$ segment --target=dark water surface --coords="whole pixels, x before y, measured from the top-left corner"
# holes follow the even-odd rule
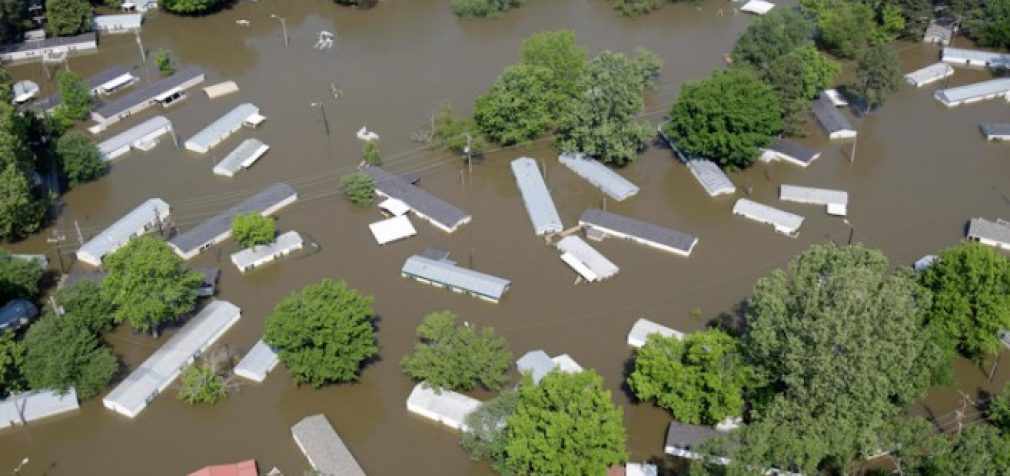
[[[149,153],[132,152],[116,161],[108,177],[69,192],[60,228],[68,234],[67,252],[72,252],[74,219],[89,237],[149,197],[162,197],[172,206],[175,222],[185,230],[272,182],[286,181],[298,189],[302,200],[278,214],[280,230],[298,230],[319,244],[321,252],[241,276],[227,260],[235,245],[229,241],[192,261],[196,265],[216,264],[223,268],[219,297],[241,306],[244,317],[220,340],[241,355],[261,336],[264,316],[288,292],[327,277],[346,279],[352,287],[375,296],[382,360],[367,367],[359,383],[316,390],[295,387],[281,366],[262,385],[244,383],[226,402],[211,408],[184,406],[169,389],[133,421],[102,408],[99,398],[84,403],[79,414],[0,433],[0,468],[12,467],[26,455],[32,459],[21,474],[84,475],[183,474],[208,464],[256,458],[264,471],[275,465],[290,475],[301,475],[307,464],[290,437],[289,427],[303,416],[324,412],[368,474],[492,474],[486,466],[469,461],[457,444],[458,434],[407,413],[404,402],[413,384],[400,373],[398,361],[414,344],[414,330],[424,313],[449,308],[471,323],[492,326],[509,340],[516,357],[534,348],[568,355],[601,373],[624,411],[632,461],[660,457],[668,414],[649,405],[634,405],[622,389],[624,367],[631,354],[624,338],[633,321],[643,316],[684,331],[697,330],[747,297],[755,280],[815,242],[849,240],[850,226],[819,208],[778,202],[777,185],[787,183],[844,189],[850,192],[849,218],[856,240],[884,250],[894,263],[903,265],[960,240],[967,218],[1008,216],[1010,146],[987,144],[977,130],[978,121],[1006,120],[1010,111],[1004,100],[947,110],[930,96],[932,89],[903,88],[881,112],[861,121],[856,161],[849,163],[849,145],[829,144],[818,129],[803,141],[824,151],[822,157],[806,170],[784,164],[760,165],[731,176],[741,190],[752,188],[753,199],[807,216],[797,240],[776,234],[770,228],[730,215],[733,198],[710,199],[665,148],[652,148],[622,173],[642,188],[640,195],[608,209],[699,235],[700,242],[688,260],[612,239],[596,246],[622,269],[619,275],[603,284],[573,285],[576,276],[533,233],[507,162],[524,154],[546,163],[547,180],[565,224],[571,227],[585,208],[602,206],[600,193],[559,165],[548,142],[496,152],[474,167],[472,177],[461,182],[462,162],[445,154],[422,151],[409,138],[441,103],[450,102],[463,114],[506,65],[516,62],[519,43],[537,30],[572,28],[591,53],[647,46],[666,60],[660,85],[648,98],[646,119],[658,122],[684,81],[704,78],[719,65],[750,17],[717,13],[730,4],[714,0],[697,5],[673,5],[634,21],[617,16],[604,0],[540,0],[492,21],[459,21],[444,0],[387,0],[369,12],[340,8],[328,0],[260,0],[207,18],[191,19],[159,14],[149,19],[142,36],[148,49],[170,48],[182,62],[207,68],[209,82],[236,80],[241,92],[211,102],[197,89],[178,107],[143,114],[167,114],[182,141],[240,102],[257,103],[269,120],[256,131],[244,130],[202,157],[174,147],[167,140]],[[355,209],[337,194],[337,181],[359,163],[361,145],[353,133],[364,124],[380,133],[389,170],[421,173],[423,187],[474,214],[473,222],[449,236],[416,219],[418,237],[379,248],[366,226],[381,217],[375,209]],[[398,276],[404,258],[429,246],[447,247],[460,262],[514,281],[509,295],[497,306],[418,284]],[[140,61],[134,39],[128,35],[103,38],[100,54],[72,59],[69,67],[86,76],[112,65]],[[253,168],[229,180],[212,174],[211,167],[244,138],[255,136],[273,147]],[[163,342],[132,334],[124,326],[107,339],[132,368]],[[956,387],[970,393],[999,388],[1010,373],[1005,355],[994,383],[970,363],[958,362]],[[939,51],[930,45],[902,44],[903,69],[910,70],[934,62]],[[945,415],[959,404],[955,387],[935,389],[920,410]],[[12,248],[54,254],[45,232]],[[52,90],[37,64],[14,68],[15,77],[36,79]],[[320,29],[338,34],[333,50],[313,50]],[[951,85],[984,79],[985,73],[958,70]],[[270,13],[286,17],[291,44],[285,49],[279,24]],[[322,101],[331,135],[326,136],[320,110],[309,106]],[[132,117],[103,137],[141,122]],[[331,86],[345,93],[334,101]],[[688,316],[697,306],[705,318]]]

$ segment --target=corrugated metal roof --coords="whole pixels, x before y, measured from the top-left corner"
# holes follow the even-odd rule
[[[778,231],[791,234],[796,232],[802,224],[804,217],[791,213],[741,197],[735,204],[732,213],[744,216],[753,220],[763,223],[770,224]]]
[[[717,164],[711,161],[702,159],[696,159],[692,160],[688,160],[685,164],[700,185],[701,184],[709,196],[713,197],[725,194],[733,194],[736,190],[735,186],[726,174],[721,169]]]
[[[836,108],[826,96],[822,94],[821,97],[813,102],[813,112],[818,122],[829,134],[842,131],[855,131],[849,120],[840,112]]]
[[[257,138],[248,138],[234,149],[214,167],[213,172],[218,175],[222,175],[230,177],[243,168],[248,168],[265,153],[270,148]]]
[[[127,214],[83,245],[76,253],[79,258],[93,265],[98,265],[103,257],[124,245],[135,236],[142,233],[154,225],[160,220],[166,220],[170,213],[170,208],[168,204],[159,198],[153,198],[146,201]]]
[[[114,159],[110,154],[123,148],[129,146],[148,135],[164,128],[172,129],[172,123],[164,116],[155,116],[145,121],[98,144],[98,149],[104,160],[108,161]]]
[[[376,190],[389,197],[398,199],[410,206],[412,210],[438,223],[446,229],[451,231],[470,220],[470,216],[458,208],[431,194],[415,186],[403,178],[389,173],[377,166],[366,166],[361,171],[374,178]]]
[[[959,103],[968,100],[994,95],[1004,95],[1010,92],[1010,78],[998,78],[990,80],[936,91],[934,94],[937,99],[945,103]]]
[[[239,251],[231,255],[230,259],[236,266],[242,272],[260,265],[273,261],[279,257],[286,255],[303,248],[304,242],[300,234],[295,231],[289,231],[276,237],[274,242],[264,245],[257,245]]]
[[[275,351],[268,346],[261,338],[240,361],[234,368],[234,373],[239,376],[258,382],[263,382],[268,374],[276,367],[279,362],[279,358]]]
[[[603,255],[579,237],[574,235],[570,235],[559,240],[556,245],[558,249],[565,253],[571,254],[589,269],[600,280],[611,277],[619,272],[619,268]]]
[[[11,395],[0,401],[0,429],[7,428],[13,424],[21,424],[73,411],[79,408],[76,391],[71,386],[65,394],[61,395],[57,392],[49,390],[34,391]]]
[[[563,230],[563,225],[549,191],[544,181],[537,164],[532,158],[524,157],[511,161],[511,167],[536,235],[559,232]]]
[[[434,260],[418,255],[414,255],[407,258],[401,270],[404,274],[414,276],[445,285],[469,291],[498,301],[507,290],[511,283],[509,280],[461,267],[446,260]]]
[[[314,470],[328,476],[365,476],[365,472],[359,465],[324,415],[318,414],[304,418],[291,428],[293,437]]]
[[[639,192],[640,188],[598,161],[586,158],[583,154],[568,154],[559,155],[559,161],[582,178],[615,200],[620,201],[633,196]]]
[[[516,364],[520,373],[530,373],[534,383],[539,383],[542,378],[555,368],[555,364],[551,359],[547,353],[542,350],[534,350],[527,353],[517,360]]]
[[[465,418],[480,407],[481,402],[471,397],[445,389],[437,391],[429,387],[427,383],[423,382],[415,385],[406,402],[406,407],[410,411],[458,430],[466,430]]]
[[[250,117],[259,113],[259,108],[253,104],[249,103],[244,103],[237,106],[223,116],[219,118],[197,133],[185,142],[185,147],[190,150],[198,152],[205,152],[222,141],[241,127],[243,122]]]
[[[139,104],[152,100],[157,96],[197,77],[204,75],[204,71],[200,67],[188,66],[168,77],[134,90],[107,103],[94,112],[107,119],[117,115]]]
[[[613,213],[597,209],[588,209],[581,216],[580,223],[612,230],[648,241],[673,248],[686,253],[690,252],[698,239],[694,236],[674,230]]]

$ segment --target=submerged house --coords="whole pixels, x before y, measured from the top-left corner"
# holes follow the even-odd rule
[[[780,186],[780,200],[797,203],[820,205],[826,206],[828,214],[838,216],[845,216],[847,213],[848,193],[844,191],[784,184]]]
[[[260,339],[240,361],[233,370],[235,374],[255,382],[262,383],[270,372],[279,364],[279,358],[275,351],[261,339]]]
[[[276,237],[274,242],[264,245],[258,245],[244,249],[231,255],[230,259],[240,272],[244,273],[255,268],[274,261],[281,257],[288,255],[304,248],[304,242],[300,234],[295,231],[289,231]]]
[[[953,75],[954,71],[953,67],[946,63],[940,62],[927,66],[909,73],[904,76],[907,83],[916,87],[921,87],[947,78]]]
[[[121,65],[117,65],[103,71],[86,79],[92,96],[107,95],[123,89],[139,81],[138,77],[133,75],[132,71],[129,67]],[[54,109],[62,103],[62,96],[57,92],[52,95],[31,104],[30,109],[40,113],[51,113]]]
[[[820,157],[821,153],[792,141],[784,139],[778,139],[773,144],[761,149],[760,160],[767,163],[780,160],[803,167],[807,167],[811,163]]]
[[[482,402],[466,395],[445,389],[437,391],[428,386],[427,382],[421,382],[414,386],[406,402],[406,406],[408,411],[460,431],[467,431],[465,420],[468,415],[480,407]]]
[[[857,136],[857,132],[848,119],[841,113],[827,96],[823,94],[818,99],[813,102],[813,113],[818,123],[832,140],[854,138]]]
[[[563,253],[559,257],[589,283],[607,279],[617,274],[620,268],[579,237],[574,234],[563,238],[554,245]]]
[[[18,329],[26,325],[39,314],[39,310],[35,304],[25,299],[12,299],[0,308],[0,332]]]
[[[417,233],[408,216],[401,214],[369,224],[370,230],[379,245],[383,245],[411,237]]]
[[[1010,78],[999,78],[936,91],[933,96],[947,107],[954,107],[981,101],[999,98],[1007,98],[1010,93]]]
[[[635,195],[640,191],[638,187],[599,161],[587,158],[582,154],[574,153],[568,153],[559,155],[559,161],[573,172],[600,190],[609,197],[617,201],[622,201]]]
[[[75,36],[65,37],[54,37],[35,40],[30,40],[15,44],[0,45],[0,62],[6,63],[11,62],[15,63],[44,60],[48,57],[61,57],[82,52],[88,52],[97,50],[97,36],[93,31]]]
[[[437,287],[443,287],[457,293],[466,294],[494,303],[499,302],[511,285],[511,281],[462,267],[446,258],[436,259],[421,255],[414,255],[407,258],[401,270],[401,275],[414,280]]]
[[[414,185],[412,181],[400,176],[392,174],[376,166],[367,166],[362,168],[362,172],[372,177],[375,183],[375,191],[380,197],[395,199],[408,207],[418,217],[431,223],[440,229],[448,233],[454,232],[461,226],[470,222],[472,217],[456,207]]]
[[[702,186],[710,197],[733,194],[736,192],[735,186],[725,173],[715,162],[701,159],[694,159],[686,162],[685,164],[698,183]]]
[[[745,198],[741,198],[735,204],[733,210],[733,214],[742,216],[758,222],[771,225],[776,231],[787,235],[793,237],[797,236],[798,231],[804,220],[805,219],[801,216],[771,207]]]
[[[936,20],[932,20],[925,31],[922,41],[926,43],[938,44],[944,46],[949,45],[954,33],[953,28],[945,24],[939,24]]]
[[[536,235],[539,236],[547,234],[560,232],[564,228],[552,198],[536,162],[532,158],[522,157],[511,162],[511,168]]]
[[[95,31],[105,34],[113,34],[137,32],[141,30],[143,19],[143,15],[138,13],[128,14],[102,15],[96,15],[93,19],[94,27]]]
[[[107,254],[111,253],[126,245],[128,241],[152,231],[160,226],[170,215],[170,207],[166,202],[158,198],[154,198],[146,201],[80,247],[76,253],[77,259],[93,266],[101,266],[103,257]]]
[[[944,47],[942,54],[942,61],[957,66],[964,66],[980,68],[1002,68],[1010,67],[1010,54],[971,49]]]
[[[529,374],[535,384],[540,382],[542,378],[555,369],[561,372],[570,373],[577,373],[583,371],[583,368],[573,359],[567,354],[562,354],[551,358],[547,353],[542,350],[534,350],[528,352],[518,359],[516,363],[518,371],[522,374]]]
[[[283,183],[275,183],[264,190],[215,216],[186,232],[176,236],[169,241],[169,245],[182,258],[187,260],[191,259],[210,247],[227,239],[231,236],[231,224],[236,215],[247,213],[258,213],[264,216],[269,216],[297,200],[298,194],[290,185]]]
[[[205,81],[205,74],[202,69],[192,66],[181,69],[171,76],[138,88],[127,94],[108,102],[91,113],[92,120],[99,123],[104,128],[131,115],[139,113],[156,104],[167,107],[184,98],[187,90]]]
[[[191,151],[199,153],[206,153],[212,148],[219,144],[244,126],[255,127],[264,121],[265,117],[261,115],[258,107],[250,103],[244,103],[237,106],[223,116],[213,122],[185,142],[185,148]]]
[[[245,140],[233,150],[213,168],[213,174],[229,177],[233,177],[237,172],[250,167],[269,150],[270,147],[259,140],[254,138],[250,138]]]
[[[654,248],[688,257],[698,241],[697,237],[678,231],[598,209],[589,209],[584,212],[580,218],[579,225],[587,229],[587,234],[590,238],[612,236],[633,241]]]
[[[21,393],[15,393],[0,401],[0,430],[18,425],[22,425],[42,419],[75,411],[79,408],[76,390],[72,386],[62,395],[52,390],[39,390]]]
[[[979,125],[982,132],[988,141],[1010,141],[1010,123],[983,123]]]
[[[305,456],[313,470],[322,475],[345,476],[365,476],[365,473],[324,415],[318,414],[302,419],[290,429],[296,444]]]
[[[635,348],[640,348],[645,345],[649,335],[656,334],[666,337],[675,337],[678,339],[683,339],[685,334],[668,327],[640,317],[634,324],[628,334],[627,339],[628,345]]]
[[[966,235],[969,240],[976,241],[986,245],[1000,248],[1006,250],[1010,250],[1010,223],[1003,220],[990,221],[983,218],[971,218]]]
[[[98,150],[103,161],[111,161],[127,153],[132,149],[137,149],[148,152],[156,146],[160,137],[166,134],[171,134],[175,137],[172,123],[164,116],[155,116],[98,144]]]

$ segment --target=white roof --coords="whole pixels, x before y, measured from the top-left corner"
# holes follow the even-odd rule
[[[37,95],[40,89],[37,83],[29,80],[20,80],[15,83],[12,88],[12,92],[14,96],[14,101],[20,103],[28,100]]]
[[[957,63],[961,63],[967,61],[980,65],[988,64],[993,65],[1002,64],[1006,65],[1010,64],[1010,54],[1003,53],[961,48],[945,47],[942,53],[942,60],[946,62]]]
[[[640,191],[638,187],[597,160],[588,159],[581,153],[574,154],[568,153],[559,156],[559,161],[575,173],[596,187],[615,200],[620,201],[635,195]]]
[[[567,354],[563,354],[556,356],[551,359],[557,369],[562,372],[567,373],[577,373],[584,370],[572,357]]]
[[[552,198],[537,164],[533,159],[525,157],[511,161],[511,167],[523,200],[534,228],[536,236],[563,231],[563,225]]]
[[[411,208],[407,204],[400,200],[395,198],[388,198],[378,204],[379,207],[394,216],[398,216],[403,215],[409,212]]]
[[[240,309],[229,301],[212,300],[194,317],[110,392],[103,400],[103,406],[131,418],[136,417],[156,396],[167,388],[176,378],[183,368],[220,338],[240,317]]]
[[[836,89],[833,88],[823,91],[823,95],[828,98],[831,103],[836,107],[843,107],[848,105],[848,102],[842,94]]]
[[[76,253],[78,258],[94,266],[99,266],[103,257],[125,245],[130,239],[143,234],[156,225],[159,220],[164,220],[170,215],[170,208],[168,204],[159,198],[153,198],[144,202],[112,225],[84,244]]]
[[[263,382],[268,374],[275,368],[279,361],[278,356],[261,338],[241,360],[234,368],[234,373],[239,376],[243,377],[256,382]]]
[[[625,476],[658,476],[658,469],[656,465],[645,463],[632,463],[628,462],[625,471]]]
[[[555,369],[568,373],[575,373],[584,370],[577,362],[568,355],[564,354],[551,358],[542,350],[535,350],[526,353],[517,360],[516,364],[520,373],[530,373],[534,383],[539,383],[542,378],[551,371]]]
[[[1006,95],[1010,90],[1010,78],[998,78],[976,83],[935,91],[934,96],[940,101],[946,103],[959,103],[963,101],[995,95]]]
[[[726,174],[714,162],[706,160],[690,160],[685,164],[696,179],[704,188],[709,196],[713,197],[724,194],[732,194],[736,192],[735,186]]]
[[[791,185],[784,184],[780,186],[780,200],[808,204],[824,205],[828,207],[829,213],[837,215],[846,215],[848,196],[847,192],[838,190]]]
[[[291,428],[292,435],[299,448],[308,460],[311,467],[321,475],[334,476],[365,476],[365,473],[324,415],[318,414],[303,418]]]
[[[34,391],[11,395],[0,401],[0,430],[14,425],[18,425],[51,416],[73,411],[79,408],[76,391],[72,387],[63,395],[51,390]]]
[[[734,204],[733,213],[744,216],[751,219],[762,223],[771,224],[777,231],[788,234],[796,233],[804,220],[802,216],[783,211],[745,198],[741,198]]]
[[[235,81],[225,81],[203,88],[209,99],[214,99],[218,97],[236,92],[240,89]]]
[[[188,150],[201,153],[205,153],[211,148],[218,144],[241,127],[243,122],[255,115],[259,114],[259,108],[251,103],[244,103],[239,105],[215,121],[186,141],[185,146]]]
[[[618,273],[619,268],[578,236],[574,235],[570,235],[557,242],[556,247],[563,252],[562,259],[572,265],[578,272],[580,268],[566,260],[564,256],[569,256],[582,266],[589,271],[589,275],[579,272],[589,281],[593,281],[606,279]]]
[[[771,9],[775,7],[775,4],[766,1],[760,0],[751,0],[741,7],[741,11],[762,15],[768,13]]]
[[[304,244],[302,237],[295,231],[289,231],[278,236],[273,243],[265,245],[259,245],[244,249],[231,255],[231,261],[243,272],[258,265],[272,261],[278,257],[285,255],[302,248]]]
[[[374,237],[379,245],[384,245],[388,243],[413,236],[417,233],[407,215],[400,215],[370,224],[369,227]]]
[[[499,300],[511,285],[512,281],[459,266],[448,260],[435,260],[419,255],[414,255],[407,258],[401,270],[401,274],[419,278],[443,285],[467,291],[494,300]]]
[[[905,78],[908,83],[917,86],[927,84],[931,82],[951,76],[954,72],[953,67],[948,64],[942,62],[938,62],[906,74]]]
[[[415,385],[406,402],[408,411],[438,422],[457,430],[465,430],[465,419],[467,415],[480,407],[481,402],[471,397],[455,392],[443,389],[439,392],[429,387],[427,383],[422,382]]]
[[[675,337],[678,339],[684,339],[684,334],[671,328],[667,327],[646,319],[640,318],[634,324],[628,334],[627,339],[628,345],[637,348],[641,348],[646,343],[647,339],[650,334],[658,334],[665,337]]]
[[[133,127],[98,144],[99,151],[104,160],[108,161],[115,156],[115,152],[125,147],[131,146],[135,143],[145,138],[150,135],[163,130],[171,130],[172,124],[165,116],[155,116]]]
[[[96,30],[101,31],[106,30],[129,29],[137,29],[141,28],[143,17],[141,14],[117,14],[113,15],[100,15],[94,16],[94,22]]]
[[[214,174],[230,177],[234,176],[234,174],[244,168],[248,168],[252,165],[269,150],[270,147],[259,140],[254,138],[250,138],[245,140],[216,165],[213,170]]]

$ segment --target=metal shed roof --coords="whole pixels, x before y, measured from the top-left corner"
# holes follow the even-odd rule
[[[55,391],[50,390],[34,391],[11,395],[0,401],[0,429],[8,428],[13,424],[21,424],[56,415],[73,411],[79,408],[76,391],[72,387],[62,395]]]
[[[509,280],[461,267],[447,260],[434,260],[418,255],[414,255],[407,258],[402,268],[403,273],[446,285],[462,289],[497,300],[501,298],[507,290],[511,283]]]
[[[945,103],[957,103],[971,99],[980,98],[992,95],[1004,95],[1010,92],[1010,78],[998,78],[976,83],[940,90],[935,92],[935,96],[941,101]]]
[[[590,270],[597,280],[606,279],[615,275],[619,272],[619,267],[617,266],[579,237],[575,235],[570,235],[559,240],[556,244],[557,248],[564,253],[572,256]]]
[[[711,161],[702,159],[688,160],[685,164],[695,178],[703,187],[708,195],[712,197],[724,194],[732,194],[736,192],[735,186],[726,174],[721,170],[717,164]]]
[[[155,116],[98,144],[98,149],[104,160],[111,160],[111,154],[120,149],[129,146],[148,135],[166,127],[172,129],[172,123],[164,116]]]
[[[219,143],[235,131],[239,129],[244,121],[254,115],[259,113],[259,108],[253,104],[249,103],[244,103],[237,106],[223,116],[219,118],[197,133],[185,142],[185,147],[190,150],[198,152],[205,152]]]
[[[415,385],[406,402],[407,409],[414,413],[443,424],[457,430],[466,430],[465,418],[480,407],[481,402],[471,397],[445,389],[437,391],[429,387],[427,383],[423,382]]]
[[[379,245],[383,245],[416,235],[416,231],[407,215],[398,215],[393,217],[376,222],[369,225],[370,230]]]
[[[168,204],[159,198],[153,198],[146,201],[127,214],[83,245],[77,252],[78,258],[97,266],[105,255],[114,251],[125,244],[132,238],[158,222],[167,218],[171,212]]]
[[[525,157],[511,161],[511,167],[536,235],[559,232],[563,230],[563,226],[553,200],[540,172],[538,165],[533,159]]]
[[[784,139],[778,139],[772,144],[766,147],[766,149],[789,157],[793,160],[804,164],[808,164],[814,161],[820,156],[820,152],[804,146],[796,142]]]
[[[263,382],[268,374],[274,369],[279,362],[279,357],[261,338],[240,361],[234,368],[234,373],[239,376],[243,377],[256,382]]]
[[[829,213],[837,215],[845,215],[847,210],[848,194],[846,191],[784,184],[780,186],[780,199],[786,201],[809,204],[823,205],[827,206]]]
[[[983,123],[979,125],[984,135],[989,136],[1010,136],[1010,123]]]
[[[291,431],[294,439],[314,470],[328,476],[366,476],[364,472],[324,415],[318,414],[304,418],[292,427]]]
[[[99,31],[108,30],[141,29],[143,18],[143,14],[115,14],[113,15],[96,15],[93,19],[95,29]]]
[[[698,240],[695,236],[668,228],[645,222],[621,215],[597,209],[588,209],[581,216],[580,223],[616,231],[648,241],[667,246],[684,252],[689,253]]]
[[[582,178],[605,193],[614,200],[621,201],[637,194],[641,189],[597,160],[588,159],[582,154],[569,154],[559,155],[559,161]]]
[[[213,172],[216,174],[231,177],[237,172],[244,168],[248,168],[269,150],[269,146],[258,139],[254,138],[248,138],[241,143],[214,167]]]
[[[376,166],[367,166],[361,170],[374,179],[376,190],[386,196],[397,199],[405,203],[414,211],[441,225],[446,231],[451,231],[470,220],[470,216],[458,208],[431,194],[415,186],[400,176],[394,175]]]
[[[202,69],[192,66],[188,66],[168,77],[134,90],[107,103],[94,112],[107,119],[132,108],[137,105],[151,100],[157,96],[182,84],[204,74]]]
[[[832,103],[829,98],[822,94],[820,98],[814,101],[813,106],[813,112],[819,124],[830,133],[842,131],[853,131],[854,129],[849,120],[840,112],[836,108]]]
[[[137,416],[157,395],[171,384],[186,365],[220,338],[240,317],[240,309],[228,301],[212,300],[194,317],[109,393],[102,401],[105,407],[132,418]]]

